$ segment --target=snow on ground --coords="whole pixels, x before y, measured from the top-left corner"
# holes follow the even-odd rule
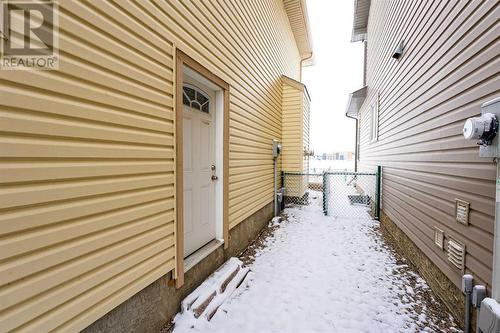
[[[226,332],[230,333],[263,332],[396,332],[458,332],[452,318],[441,308],[437,311],[428,304],[438,304],[425,282],[385,246],[378,230],[378,222],[371,220],[368,216],[364,219],[353,219],[325,217],[318,205],[292,208],[285,211],[288,218],[276,227],[273,235],[264,240],[264,246],[256,251],[250,266],[251,271],[243,283],[219,309],[210,322],[202,318],[196,320],[180,313],[175,319],[175,332]]]

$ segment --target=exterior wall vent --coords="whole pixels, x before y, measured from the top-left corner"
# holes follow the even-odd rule
[[[465,264],[465,245],[464,245],[457,241],[451,238],[448,241],[448,260],[457,268],[461,270],[464,270]]]
[[[456,220],[460,223],[466,225],[470,224],[469,223],[469,211],[470,205],[469,203],[459,199],[455,199],[456,215]]]
[[[435,226],[434,235],[434,241],[436,246],[438,246],[442,251],[444,248],[444,232],[438,228],[436,227]]]

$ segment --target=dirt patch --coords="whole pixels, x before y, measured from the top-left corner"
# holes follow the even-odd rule
[[[382,249],[391,253],[396,259],[396,265],[391,274],[397,275],[399,280],[404,281],[408,292],[400,297],[401,302],[413,308],[413,313],[419,313],[419,316],[412,315],[411,317],[417,326],[416,332],[462,332],[448,309],[437,297],[432,290],[418,274],[418,270],[410,261],[406,259],[397,251],[398,247],[393,238],[382,232],[379,223],[372,226],[370,231],[375,239],[377,244],[373,249],[377,251],[382,251]]]
[[[175,327],[175,325],[172,321],[168,321],[160,330],[159,333],[172,333]]]
[[[254,262],[256,253],[261,249],[266,248],[266,240],[274,235],[274,232],[279,228],[281,223],[288,223],[288,216],[284,212],[281,216],[280,222],[278,223],[269,222],[267,226],[264,227],[255,240],[253,240],[245,250],[239,255],[239,259],[244,263],[244,267],[248,266]]]

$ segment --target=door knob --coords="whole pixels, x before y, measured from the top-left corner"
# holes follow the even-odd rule
[[[218,180],[218,177],[216,175],[212,175],[211,178],[212,181]]]
[[[214,171],[216,170],[216,166],[214,165],[215,164],[211,165],[211,170]]]

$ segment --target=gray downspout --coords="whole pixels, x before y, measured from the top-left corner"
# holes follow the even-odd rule
[[[358,159],[358,132],[359,130],[358,125],[358,121],[357,117],[350,116],[346,114],[346,117],[350,118],[355,120],[356,131],[355,136],[355,145],[354,150],[355,154],[354,159],[355,159],[354,168],[354,172],[356,172],[358,171],[358,167],[357,163]]]
[[[464,311],[465,309],[464,318],[464,333],[470,333],[471,323],[470,324],[471,314],[472,297],[473,285],[473,276],[469,274],[465,274],[462,278],[462,290],[465,295],[465,302]]]
[[[494,160],[496,164],[496,188],[495,211],[494,235],[493,258],[492,286],[491,297],[493,298],[498,302],[500,302],[500,158],[496,157]],[[498,148],[496,149],[500,149],[500,143]]]
[[[275,217],[278,216],[278,198],[277,179],[277,161],[278,157],[275,157],[274,160],[274,215]]]

